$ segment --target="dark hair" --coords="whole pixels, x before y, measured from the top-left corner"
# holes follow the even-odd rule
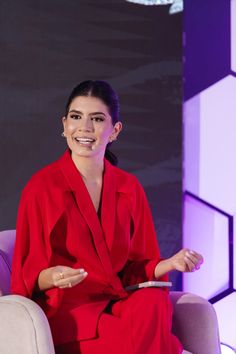
[[[95,97],[101,99],[105,103],[108,108],[109,113],[111,116],[113,125],[119,121],[119,101],[118,97],[116,93],[109,84],[105,81],[97,80],[93,81],[89,79],[88,81],[84,81],[77,85],[72,91],[68,99],[66,106],[66,110],[65,115],[67,116],[71,104],[74,99],[79,96],[90,96]],[[113,165],[117,165],[118,161],[117,157],[109,150],[110,143],[108,143],[106,149],[105,154],[105,158],[109,160]]]

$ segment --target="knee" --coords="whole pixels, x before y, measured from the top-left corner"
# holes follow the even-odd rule
[[[141,289],[136,292],[137,296],[143,297],[147,299],[150,299],[150,301],[156,301],[156,299],[164,298],[162,299],[164,299],[168,297],[168,294],[164,289],[155,287],[151,287],[149,288],[145,288]]]
[[[157,288],[143,288],[145,289],[140,289],[133,293],[133,299],[138,306],[144,306],[144,307],[147,311],[149,307],[150,308],[153,309],[153,307],[158,306],[156,307],[165,306],[165,304],[168,308],[169,299],[169,295],[165,290]]]

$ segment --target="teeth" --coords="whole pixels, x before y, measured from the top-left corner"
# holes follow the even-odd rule
[[[83,143],[90,143],[96,141],[94,139],[90,138],[75,138],[76,141]]]

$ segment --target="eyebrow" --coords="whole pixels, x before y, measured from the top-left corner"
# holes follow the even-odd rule
[[[94,115],[103,115],[105,117],[107,116],[102,112],[93,112],[89,114],[89,116]],[[69,113],[75,113],[83,115],[83,112],[73,109],[74,110],[70,110]]]

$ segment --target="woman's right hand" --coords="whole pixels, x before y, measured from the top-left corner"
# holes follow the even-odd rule
[[[63,289],[64,288],[70,288],[78,284],[86,278],[88,274],[84,269],[80,268],[75,269],[67,266],[63,266],[59,265],[57,266],[48,268],[41,271],[38,278],[38,290],[43,291],[56,287]]]

